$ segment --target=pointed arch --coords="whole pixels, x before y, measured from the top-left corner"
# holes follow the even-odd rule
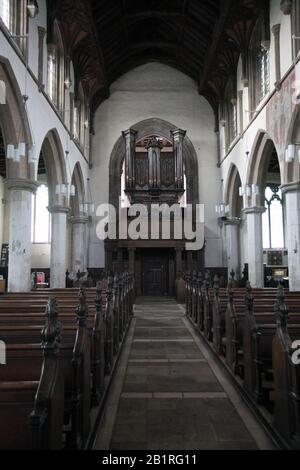
[[[84,203],[85,197],[85,188],[83,174],[80,163],[78,161],[74,167],[72,176],[71,180],[71,184],[75,186],[75,195],[72,199],[71,204],[71,208],[74,216],[79,216],[81,211],[80,210],[80,206]]]
[[[0,121],[5,147],[10,144],[16,146],[21,142],[27,143],[27,154],[32,145],[32,137],[29,122],[23,97],[20,90],[18,83],[11,66],[7,58],[0,56],[0,79],[5,85],[2,89],[6,95],[2,97],[0,108]],[[34,179],[34,165],[28,164],[28,157],[21,159],[20,163],[17,167],[7,160],[7,178],[13,178]]]
[[[253,184],[257,185],[260,188],[264,187],[265,180],[271,158],[274,151],[275,150],[278,158],[278,152],[275,144],[271,137],[264,130],[260,130],[257,135],[255,140],[253,146],[250,156],[249,164],[247,170],[246,184],[252,185]],[[284,180],[284,164],[278,159],[280,170],[281,184]],[[264,196],[265,195],[261,194],[262,200],[261,202],[264,207]]]
[[[41,149],[44,159],[48,183],[49,191],[49,205],[62,204],[66,204],[67,201],[63,200],[62,196],[56,196],[56,186],[60,184],[65,184],[67,181],[66,162],[62,144],[58,133],[56,129],[51,129],[47,134],[44,139]]]
[[[240,174],[236,165],[232,163],[229,170],[227,180],[225,186],[225,201],[230,207],[232,217],[239,217],[240,213],[240,208],[241,204],[238,198],[239,194],[239,188],[242,184]]]

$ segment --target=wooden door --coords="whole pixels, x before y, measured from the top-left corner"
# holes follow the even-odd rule
[[[142,257],[142,275],[143,295],[148,296],[161,296],[168,295],[168,257],[166,254],[153,252],[149,253],[145,252]]]

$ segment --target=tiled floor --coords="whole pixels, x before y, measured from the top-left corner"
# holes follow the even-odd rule
[[[95,449],[108,450],[200,450],[204,449],[211,450],[237,450],[272,449],[273,445],[245,406],[213,359],[206,347],[194,333],[184,316],[183,308],[170,299],[141,299],[135,307],[135,316],[118,371],[110,395],[104,418],[100,427]]]

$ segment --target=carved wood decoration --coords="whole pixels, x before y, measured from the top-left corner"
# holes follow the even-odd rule
[[[161,156],[161,183],[162,187],[169,188],[170,188],[174,186],[175,176],[175,167],[174,154],[172,153],[163,153]]]
[[[136,186],[141,189],[148,189],[149,173],[148,154],[146,153],[144,154],[140,154],[136,155],[135,162],[136,182]]]

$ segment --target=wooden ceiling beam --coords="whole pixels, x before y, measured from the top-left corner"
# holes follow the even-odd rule
[[[204,87],[210,71],[212,65],[215,59],[216,53],[220,43],[221,38],[223,34],[224,30],[230,11],[233,6],[234,2],[233,0],[223,0],[220,5],[220,14],[219,19],[215,25],[214,30],[213,39],[210,48],[207,53],[203,69],[200,73],[199,82],[199,93],[202,93]]]

